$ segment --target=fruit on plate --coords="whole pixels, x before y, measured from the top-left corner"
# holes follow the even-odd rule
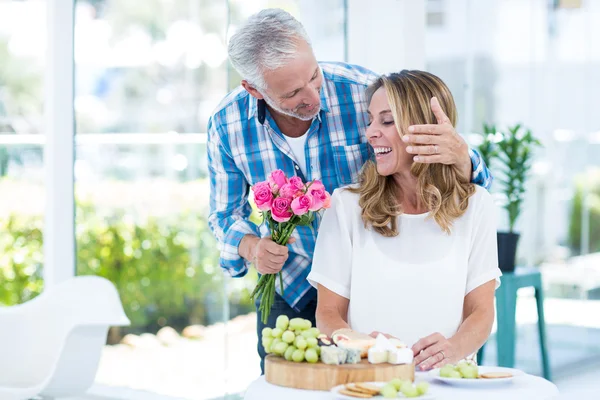
[[[416,387],[420,395],[423,395],[427,393],[429,389],[429,383],[425,381],[424,381],[417,383]]]
[[[460,361],[457,365],[449,364],[446,365],[440,369],[440,377],[459,379],[476,379],[479,377],[479,373],[478,368],[476,364],[464,361]]]
[[[318,362],[321,352],[317,338],[321,335],[319,331],[316,327],[312,327],[312,323],[308,320],[297,318],[290,319],[284,315],[279,315],[276,320],[275,327],[266,327],[261,331],[262,337],[261,342],[266,353],[276,355],[284,358],[289,361],[301,362],[306,361],[312,363]]]
[[[381,388],[380,394],[385,398],[394,398],[398,396],[398,392],[402,393],[405,397],[412,398],[418,397],[426,394],[429,389],[429,385],[427,382],[423,381],[415,385],[413,382],[396,378],[389,381],[386,385]]]
[[[380,393],[384,398],[396,398],[398,394],[397,390],[393,384],[387,383],[389,384],[387,384],[381,388]]]

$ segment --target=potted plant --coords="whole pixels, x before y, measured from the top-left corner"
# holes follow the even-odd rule
[[[484,140],[478,148],[484,160],[491,168],[495,163],[498,167],[499,176],[495,179],[500,185],[500,190],[505,196],[504,208],[508,215],[508,232],[497,232],[499,266],[502,271],[509,272],[514,271],[517,247],[520,234],[515,231],[515,226],[522,210],[522,205],[526,188],[525,184],[532,166],[533,150],[541,144],[539,140],[533,136],[530,129],[526,129],[520,124],[510,127],[505,131],[496,132],[496,126],[484,124]]]

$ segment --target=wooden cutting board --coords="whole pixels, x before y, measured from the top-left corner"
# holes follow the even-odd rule
[[[265,360],[265,380],[272,384],[291,388],[327,391],[336,386],[343,384],[357,382],[386,382],[396,378],[414,381],[414,365],[395,365],[387,363],[379,364],[371,364],[365,359],[357,364],[328,365],[320,362],[313,364],[305,362],[299,363],[287,361],[283,358],[272,355],[268,355]]]

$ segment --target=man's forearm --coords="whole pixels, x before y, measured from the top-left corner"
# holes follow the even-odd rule
[[[472,174],[473,169],[472,162],[470,157],[467,158],[466,162],[465,162],[458,165],[461,174],[467,182],[471,182],[473,173]]]
[[[468,182],[472,181],[473,170],[473,166],[471,156],[468,147],[465,142],[466,151],[462,150],[458,153],[462,155],[460,155],[457,163],[457,166],[463,178]]]
[[[254,249],[256,245],[260,239],[256,236],[251,234],[246,234],[242,239],[239,244],[238,251],[239,255],[248,261],[253,261],[255,255],[254,253]]]

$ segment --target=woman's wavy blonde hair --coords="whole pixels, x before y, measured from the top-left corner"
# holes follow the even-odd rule
[[[403,70],[399,73],[395,73],[379,77],[367,90],[367,97],[369,105],[375,92],[381,88],[385,90],[398,132],[402,137],[409,125],[426,124],[437,124],[437,119],[431,110],[430,99],[435,96],[452,124],[456,126],[457,112],[451,92],[441,79],[427,72]],[[417,178],[417,194],[436,222],[449,235],[453,221],[463,215],[468,206],[468,199],[475,192],[475,188],[455,165],[433,164],[414,163],[411,168],[411,174]],[[398,236],[397,217],[403,213],[402,206],[398,201],[398,194],[402,192],[392,176],[382,176],[378,174],[375,161],[369,160],[362,169],[358,187],[349,190],[360,195],[359,203],[362,209],[362,218],[366,228],[372,227],[375,231],[386,237]]]

